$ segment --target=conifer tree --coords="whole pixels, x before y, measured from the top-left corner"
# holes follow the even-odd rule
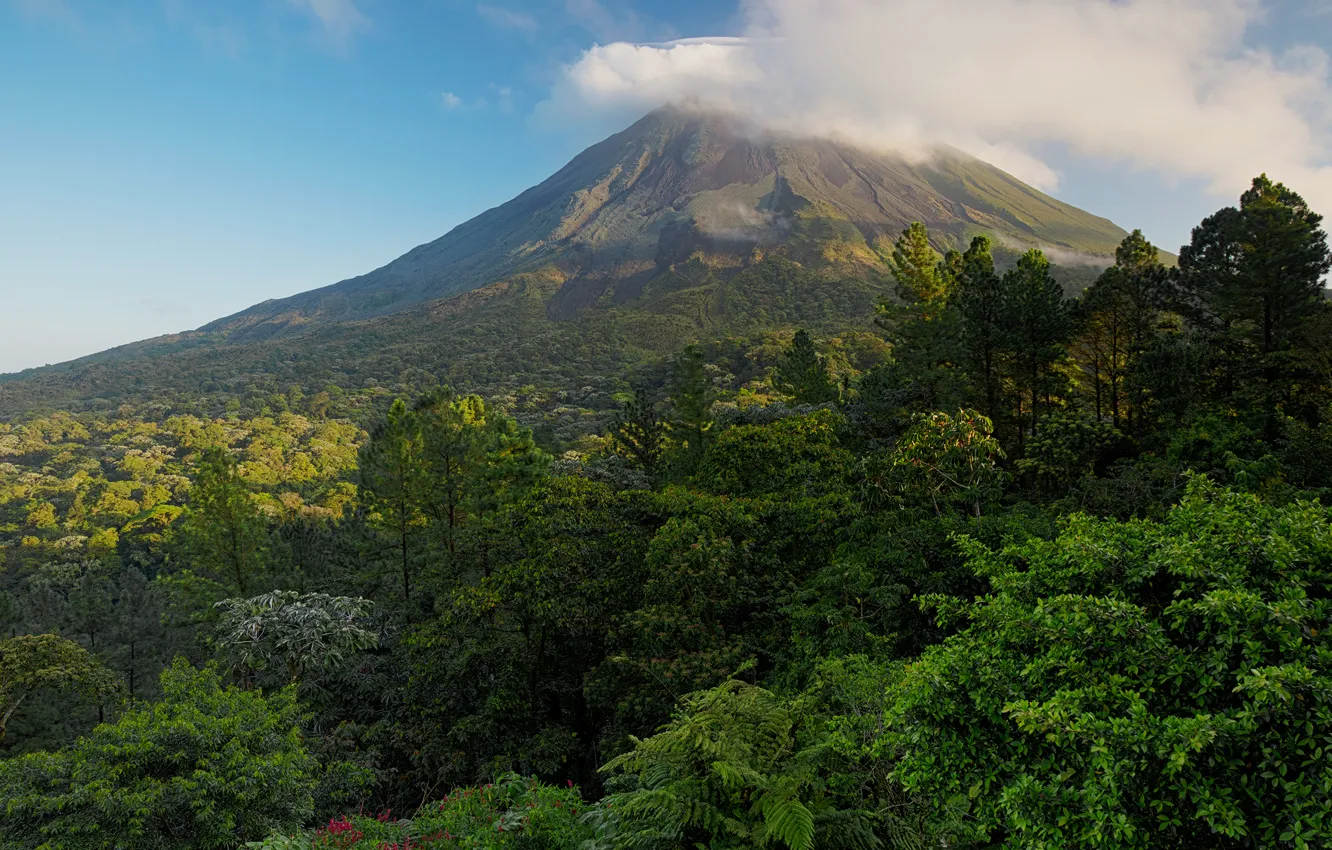
[[[955,299],[959,316],[960,358],[975,385],[985,415],[994,420],[1001,411],[1003,362],[1010,340],[1006,325],[1005,286],[995,270],[990,241],[987,237],[977,236],[960,260]]]
[[[1077,333],[1071,347],[1091,393],[1096,417],[1109,416],[1116,428],[1125,423],[1135,432],[1140,430],[1145,400],[1142,383],[1131,375],[1142,354],[1150,347],[1159,333],[1163,320],[1162,310],[1168,294],[1169,274],[1160,261],[1157,249],[1138,231],[1133,231],[1116,250],[1116,264],[1106,270],[1084,294],[1076,306],[1075,317]]]
[[[1037,433],[1042,406],[1047,408],[1060,383],[1052,367],[1064,356],[1064,348],[1072,329],[1069,312],[1061,287],[1051,274],[1049,262],[1040,250],[1032,249],[1020,258],[1016,267],[1005,274],[1002,280],[1003,304],[1010,336],[1008,345],[1012,353],[1010,376],[1018,395],[1015,413],[1019,443],[1027,431]]]
[[[896,298],[880,304],[876,322],[884,331],[893,348],[893,362],[903,376],[909,376],[908,385],[924,410],[953,403],[957,396],[957,376],[954,367],[958,358],[958,312],[951,298],[961,271],[962,255],[952,250],[941,259],[929,242],[929,231],[923,224],[916,222],[906,229],[895,245],[890,266],[896,282]]]
[[[946,268],[941,264],[939,255],[930,244],[928,228],[922,222],[913,222],[896,242],[891,257],[890,266],[897,285],[898,296],[905,302],[930,302],[940,300],[947,296],[949,282]]]
[[[669,385],[671,416],[667,423],[669,433],[680,451],[679,461],[686,471],[691,471],[701,459],[709,441],[714,422],[711,409],[716,397],[715,390],[706,372],[703,351],[696,343],[687,346],[675,362]]]
[[[1321,216],[1311,210],[1302,197],[1264,175],[1256,178],[1237,208],[1222,209],[1194,230],[1191,243],[1181,250],[1176,302],[1194,331],[1208,338],[1218,351],[1219,369],[1217,390],[1224,399],[1236,394],[1248,407],[1264,410],[1264,433],[1272,437],[1279,411],[1291,403],[1307,358],[1300,353],[1306,330],[1328,309],[1323,297],[1323,280],[1332,265]]]
[[[249,593],[254,578],[262,569],[267,537],[267,527],[246,483],[240,476],[236,460],[226,447],[212,446],[200,452],[195,479],[190,492],[187,510],[180,525],[179,540],[189,562],[232,586],[242,594]]]
[[[775,370],[774,385],[781,392],[793,396],[797,403],[815,405],[834,401],[837,397],[837,387],[831,378],[825,361],[817,352],[807,331],[800,329],[795,334],[792,344],[783,351]]]
[[[404,601],[410,602],[417,545],[417,537],[425,527],[426,519],[423,504],[425,485],[421,442],[415,415],[399,398],[392,405],[383,424],[376,429],[360,454],[360,491],[372,525],[390,539]]]
[[[636,464],[654,480],[659,474],[664,450],[665,428],[660,419],[657,405],[646,390],[640,386],[612,422],[611,434],[615,442],[616,453]]]

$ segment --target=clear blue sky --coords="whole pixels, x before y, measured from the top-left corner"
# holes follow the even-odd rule
[[[604,130],[601,126],[554,126],[531,118],[565,68],[596,43],[735,34],[745,25],[734,0],[499,0],[489,3],[437,0],[0,0],[0,372],[56,362],[134,340],[194,327],[257,302],[336,282],[380,265],[545,177]],[[1196,180],[1173,182],[1114,161],[1075,157],[1052,144],[1039,151],[1061,174],[1060,198],[1134,227],[1173,251],[1201,216],[1222,204]],[[1286,13],[1274,11],[1250,36],[1277,45],[1310,38],[1332,44],[1332,16]]]

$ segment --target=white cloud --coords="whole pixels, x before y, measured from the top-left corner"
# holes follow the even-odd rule
[[[345,46],[358,33],[370,28],[371,22],[357,7],[354,0],[288,0],[291,4],[310,14],[319,22],[324,34],[335,47]]]
[[[440,92],[439,99],[440,106],[446,111],[467,110],[486,110],[492,106],[492,101],[482,94],[470,102],[452,91]],[[510,114],[513,110],[513,89],[508,86],[502,86],[492,83],[488,88],[495,100],[493,105],[504,114]]]
[[[483,3],[476,6],[477,13],[482,19],[495,26],[518,31],[530,36],[535,34],[539,26],[535,18],[527,14],[502,7]]]
[[[994,162],[1036,185],[1054,189],[1058,176],[1034,153],[1044,145],[1062,145],[1078,154],[1180,177],[1203,178],[1217,192],[1234,197],[1256,173],[1267,171],[1332,215],[1332,90],[1327,53],[1311,45],[1277,56],[1246,41],[1267,10],[1256,0],[748,0],[744,39],[697,39],[658,45],[612,43],[593,47],[568,69],[537,114],[548,120],[587,121],[611,113],[620,117],[670,102],[730,110],[773,129],[838,136],[862,145],[921,153],[940,143],[951,144]]]

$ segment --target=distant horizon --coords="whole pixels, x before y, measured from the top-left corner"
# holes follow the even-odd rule
[[[914,61],[916,46],[881,60],[859,34],[910,20],[932,33],[935,13],[964,40],[1011,0],[873,3],[844,0],[817,22],[797,0],[771,0],[722,8],[707,2],[540,2],[391,8],[358,0],[326,4],[292,0],[254,10],[201,10],[180,2],[140,0],[114,12],[81,0],[0,0],[0,105],[13,129],[0,140],[0,295],[0,374],[64,363],[123,345],[190,331],[253,306],[366,274],[542,181],[583,149],[659,105],[684,100],[725,107],[771,127],[814,124],[828,132],[901,144],[945,142],[992,162],[1061,201],[1144,234],[1173,254],[1203,217],[1238,199],[1235,183],[1256,150],[1274,160],[1265,170],[1311,200],[1332,199],[1332,92],[1323,45],[1332,43],[1332,17],[1313,0],[1267,5],[1260,15],[1236,0],[1186,0],[1166,12],[1140,1],[1108,12],[1100,30],[1111,50],[1117,32],[1137,33],[1145,20],[1159,24],[1161,43],[1141,46],[1150,59],[1173,43],[1195,56],[1154,69],[1157,79],[1121,78],[1118,86],[1148,85],[1177,105],[1171,115],[1132,117],[1116,138],[1099,112],[1113,107],[1056,100],[1065,83],[1016,77],[988,114],[974,100],[965,70],[936,69],[919,94],[896,84],[893,61]],[[1026,23],[1056,44],[1082,91],[1096,92],[1099,59],[1082,47],[1081,19],[1052,8]],[[785,66],[809,68],[807,92],[782,75]],[[1203,79],[1165,78],[1200,63],[1210,70]],[[1240,96],[1262,91],[1265,113]]]

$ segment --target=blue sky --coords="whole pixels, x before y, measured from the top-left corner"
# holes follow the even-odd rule
[[[790,24],[794,0],[767,0],[769,21],[729,0],[560,0],[475,2],[437,0],[0,0],[0,372],[56,362],[134,340],[193,327],[266,299],[321,286],[376,267],[546,177],[581,148],[678,88],[657,92],[619,58],[593,50],[596,45],[659,43],[679,38],[770,33]],[[990,122],[977,133],[1015,143],[1058,177],[1052,193],[1176,249],[1199,218],[1232,199],[1219,168],[1194,172],[1169,149],[1136,161],[1128,144],[1145,145],[1139,136],[1102,149],[1088,135],[1030,130],[1060,117],[1056,107],[1049,116],[1008,127]],[[1317,150],[1285,152],[1299,167],[1325,165],[1326,74],[1311,46],[1332,45],[1332,15],[1318,14],[1318,3],[1289,0],[1243,22],[1241,47],[1266,50],[1313,82],[1312,93],[1299,90]],[[872,0],[826,0],[850,27],[880,6]],[[613,92],[577,73],[606,67],[621,75]],[[829,48],[780,35],[773,42],[796,51]],[[870,92],[877,103],[893,95]]]

